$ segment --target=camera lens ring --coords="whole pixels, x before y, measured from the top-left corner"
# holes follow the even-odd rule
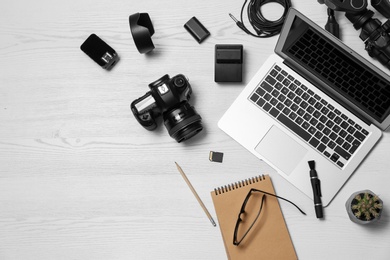
[[[176,107],[167,112],[163,114],[164,119],[164,123],[168,131],[169,135],[173,138],[179,143],[183,141],[187,140],[191,138],[200,132],[203,128],[201,121],[201,117],[189,103],[185,101],[183,101]]]

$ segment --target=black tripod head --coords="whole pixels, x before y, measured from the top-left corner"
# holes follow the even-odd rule
[[[365,44],[365,48],[370,56],[377,59],[381,63],[389,69],[390,69],[390,35],[389,37],[390,29],[390,0],[372,0],[371,5],[388,19],[383,25],[378,19],[373,18],[374,12],[367,9],[367,0],[353,0],[349,1],[331,0],[317,0],[321,4],[325,4],[328,8],[329,19],[328,23],[325,27],[328,31],[332,33],[338,38],[338,26],[336,31],[335,27],[337,24],[333,15],[333,11],[338,11],[345,12],[346,17],[353,25],[356,30],[361,29],[360,37]],[[333,33],[337,31],[337,35]]]

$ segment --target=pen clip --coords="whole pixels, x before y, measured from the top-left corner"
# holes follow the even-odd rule
[[[320,180],[318,179],[316,179],[315,186],[316,192],[321,198],[322,196],[321,189]]]

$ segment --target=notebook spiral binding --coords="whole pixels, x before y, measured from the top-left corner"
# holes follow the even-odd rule
[[[265,174],[261,175],[242,180],[238,182],[233,183],[223,186],[219,187],[214,189],[215,194],[218,195],[234,190],[239,188],[244,187],[251,184],[265,180],[265,176],[264,175]]]

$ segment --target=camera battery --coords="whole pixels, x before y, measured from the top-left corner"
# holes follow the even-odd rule
[[[192,17],[184,26],[187,31],[191,34],[198,43],[200,43],[207,38],[210,34],[210,33],[200,22],[196,17]]]
[[[119,57],[113,48],[111,47],[105,42],[95,34],[91,34],[79,48],[104,69],[109,70],[116,64],[119,59]]]

